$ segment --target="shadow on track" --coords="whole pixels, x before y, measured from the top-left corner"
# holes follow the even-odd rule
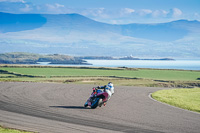
[[[48,106],[54,108],[59,108],[72,109],[89,109],[91,108],[87,108],[82,106]]]

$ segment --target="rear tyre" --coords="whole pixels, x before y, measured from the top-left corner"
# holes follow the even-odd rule
[[[103,101],[101,97],[99,100],[99,104],[98,104],[100,108],[103,104]]]
[[[94,109],[98,106],[99,102],[99,98],[95,98],[92,103],[91,108]]]

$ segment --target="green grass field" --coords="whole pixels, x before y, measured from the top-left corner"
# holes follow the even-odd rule
[[[165,80],[175,80],[194,81],[198,79],[196,78],[200,78],[200,71],[189,71],[169,70],[165,70],[145,69],[136,69],[132,70],[122,69],[117,70],[113,69],[108,70],[102,69],[98,69],[70,68],[24,68],[3,67],[2,67],[0,67],[0,70],[4,70],[20,74],[38,76],[44,76],[48,77],[55,76],[88,76],[92,77],[103,76],[112,76],[128,78],[141,78],[146,79]]]
[[[164,87],[183,87],[200,86],[200,80],[196,80],[200,77],[200,71],[193,71],[173,70],[169,70],[147,69],[137,69],[115,68],[105,68],[83,67],[58,67],[24,66],[7,66],[5,67],[1,66],[0,71],[5,71],[8,73],[2,72],[0,75],[0,81],[20,81],[43,82],[50,82],[71,83],[94,84],[104,84],[110,81],[116,84],[116,85],[133,86]],[[32,76],[42,76],[40,77],[30,77]],[[7,77],[6,76],[7,73]]]
[[[189,110],[193,111],[200,112],[200,88],[194,88],[192,89],[179,89],[165,90],[161,90],[156,92],[152,94],[152,97],[157,100],[174,106]]]

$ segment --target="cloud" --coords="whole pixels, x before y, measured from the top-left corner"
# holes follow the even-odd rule
[[[182,15],[182,11],[181,10],[177,8],[173,8],[172,11],[172,17],[175,17],[176,18],[181,16]]]
[[[55,4],[56,8],[61,8],[66,6],[56,3]]]
[[[200,21],[200,13],[195,12],[195,13],[191,15],[194,16],[193,19]]]
[[[104,8],[91,8],[89,9],[83,9],[80,11],[81,10],[75,12],[78,13],[79,13],[85,16],[87,16],[97,18],[110,18],[110,14],[113,14],[111,13],[107,10]]]
[[[0,2],[18,2],[25,3],[25,1],[23,0],[0,0]]]
[[[32,10],[32,8],[30,7],[31,6],[27,4],[26,3],[24,8],[20,8],[20,11],[24,12],[28,12]]]
[[[142,9],[136,12],[141,16],[144,16],[152,13],[153,11],[149,9]]]
[[[154,9],[156,10],[148,9],[141,9],[127,8],[129,7],[123,8],[117,8],[111,9],[102,7],[100,8],[70,8],[65,5],[59,3],[49,4],[33,4],[33,2],[26,2],[26,0],[0,0],[0,12],[19,13],[28,13],[49,14],[62,14],[77,13],[100,22],[111,23],[119,24],[145,22],[145,23],[156,22],[163,22],[175,20],[182,18],[191,18],[195,19],[200,20],[200,13],[198,12],[195,14],[183,13],[181,9],[177,8],[167,9],[169,10],[159,9]]]
[[[124,8],[122,9],[121,10],[121,14],[130,14],[135,12],[135,10],[130,8]]]
[[[63,13],[64,11],[64,7],[66,6],[56,3],[54,4],[46,4],[45,6],[48,12],[51,13],[55,13],[53,14],[58,13]]]
[[[198,18],[199,20],[200,18],[200,14],[198,13],[194,13],[194,17]]]
[[[4,12],[15,13],[23,13],[27,11],[30,11],[31,4],[30,3],[26,3],[24,0],[0,0],[0,12]]]
[[[78,11],[78,9],[76,13],[79,13],[85,16],[95,20],[97,21],[115,24],[124,24],[141,22],[145,23],[156,22],[165,22],[169,20],[171,21],[173,19],[172,15],[177,16],[181,15],[182,12],[176,8],[175,8],[172,10],[165,10],[161,9],[157,10],[145,9],[134,9],[130,8],[112,9],[113,10],[102,8],[93,8],[91,9],[82,9],[82,11]],[[156,17],[156,21],[155,19]]]
[[[156,10],[152,12],[152,16],[155,17],[166,17],[169,12],[168,12],[164,10]]]

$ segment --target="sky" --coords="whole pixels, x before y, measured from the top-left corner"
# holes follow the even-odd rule
[[[173,21],[181,19],[196,20],[200,21],[200,0],[0,0],[0,12],[14,13],[21,14],[31,13],[44,14],[67,14],[76,13],[80,14],[97,21],[106,23],[115,24],[143,23],[161,23]]]

